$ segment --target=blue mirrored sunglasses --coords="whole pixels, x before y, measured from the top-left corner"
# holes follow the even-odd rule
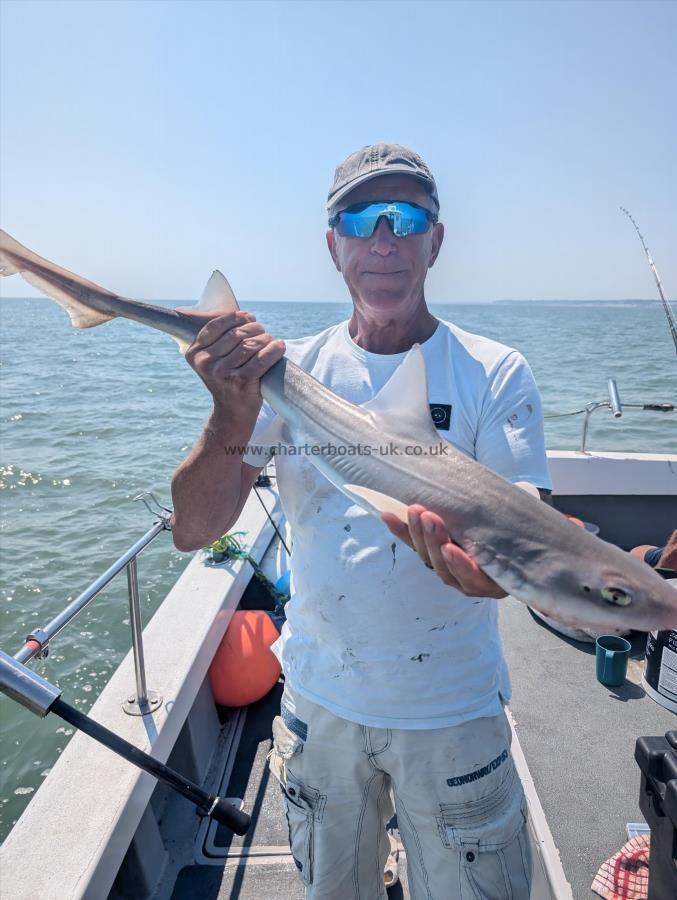
[[[422,234],[428,231],[430,225],[437,222],[437,216],[427,209],[408,202],[400,201],[389,201],[374,203],[362,203],[351,206],[339,212],[329,220],[329,226],[334,227],[340,236],[367,238],[371,237],[381,217],[385,217],[395,237],[405,237],[409,235]]]

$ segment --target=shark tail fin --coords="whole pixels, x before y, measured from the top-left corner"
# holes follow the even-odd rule
[[[0,276],[10,276],[18,273],[28,283],[58,303],[68,312],[73,326],[77,328],[86,328],[93,327],[116,317],[115,313],[104,311],[96,307],[96,300],[118,299],[116,295],[42,258],[22,245],[3,230],[0,230]]]

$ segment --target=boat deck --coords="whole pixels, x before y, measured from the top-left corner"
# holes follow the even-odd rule
[[[281,682],[264,698],[247,709],[246,718],[224,795],[244,799],[244,808],[252,815],[252,824],[247,835],[240,837],[213,822],[196,845],[195,861],[180,870],[171,896],[171,900],[265,900],[301,900],[304,896],[303,886],[289,849],[287,824],[279,784],[269,771],[266,758],[272,746],[271,725],[273,717],[278,714],[282,688]],[[408,897],[405,871],[400,882],[388,892],[389,899]],[[400,870],[407,867],[401,856]]]
[[[516,731],[575,899],[596,897],[589,887],[600,865],[627,841],[626,823],[644,821],[639,809],[640,771],[634,760],[635,740],[641,735],[661,735],[676,725],[675,715],[647,696],[641,685],[646,635],[638,632],[631,633],[632,652],[626,682],[618,688],[605,687],[595,680],[595,645],[571,640],[549,629],[519,601],[508,597],[502,607],[501,630],[514,693],[510,704]]]
[[[267,755],[272,745],[271,723],[279,708],[282,687],[279,683],[265,698],[249,707],[225,794],[244,799],[244,806],[253,818],[248,834],[240,838],[216,823],[211,824],[196,850],[201,859],[179,871],[171,900],[227,898],[303,898],[302,886],[289,850],[287,828],[279,786],[267,767]]]
[[[640,684],[646,635],[633,633],[633,651],[626,683],[618,688],[605,688],[596,681],[594,646],[567,639],[544,625],[520,602],[508,597],[502,607],[501,630],[513,684],[511,710],[517,734],[575,899],[593,897],[589,885],[602,862],[626,843],[626,822],[642,820],[638,805],[640,774],[633,755],[637,736],[663,733],[675,725],[674,715],[647,696]],[[286,822],[279,786],[268,770],[266,759],[271,746],[271,721],[278,711],[281,688],[279,684],[266,698],[248,708],[224,794],[244,799],[244,807],[252,813],[253,823],[249,834],[241,838],[230,834],[226,828],[212,824],[196,845],[195,860],[178,873],[171,900],[235,900],[298,900],[304,893],[288,848]],[[389,891],[388,898],[408,898],[405,855],[400,856],[401,883]]]

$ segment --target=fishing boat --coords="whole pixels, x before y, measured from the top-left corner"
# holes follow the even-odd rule
[[[135,559],[150,540],[169,540],[169,511],[156,507],[153,527],[54,621],[33,633],[12,658],[19,666],[44,653],[52,639],[118,573],[127,570],[134,645],[92,707],[89,718],[190,781],[209,798],[222,797],[252,818],[249,830],[241,837],[177,792],[82,732],[76,732],[0,850],[1,896],[7,900],[110,898],[289,900],[304,896],[291,851],[279,785],[267,767],[272,721],[280,704],[281,682],[261,700],[245,708],[218,707],[209,680],[209,668],[236,609],[273,609],[273,600],[253,574],[252,559],[273,584],[288,571],[291,536],[279,502],[273,462],[259,480],[233,530],[242,534],[248,555],[217,563],[203,552],[197,553],[141,633]],[[513,735],[512,753],[528,799],[528,822],[534,872],[531,896],[536,900],[568,900],[591,896],[590,883],[599,866],[626,842],[626,823],[639,820],[640,773],[633,755],[638,736],[663,734],[675,726],[675,715],[648,695],[642,678],[646,633],[631,634],[632,653],[626,682],[616,689],[596,682],[594,645],[565,637],[511,596],[501,603],[501,633],[514,689],[508,713]],[[674,527],[677,498],[677,455],[587,451],[587,418],[600,405],[617,412],[617,396],[611,383],[608,402],[588,405],[581,451],[549,451],[555,507],[599,530],[600,536],[626,549],[639,543],[661,543]],[[404,848],[399,844],[400,881],[389,890],[388,897],[409,897]]]

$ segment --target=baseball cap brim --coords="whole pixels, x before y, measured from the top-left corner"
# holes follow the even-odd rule
[[[342,187],[334,194],[329,196],[326,207],[328,211],[338,211],[337,208],[343,199],[357,187],[369,181],[379,177],[395,174],[403,174],[418,181],[427,189],[431,198],[439,210],[439,203],[434,182],[424,176],[413,172],[410,166],[391,164],[385,169],[377,171],[364,173]]]

